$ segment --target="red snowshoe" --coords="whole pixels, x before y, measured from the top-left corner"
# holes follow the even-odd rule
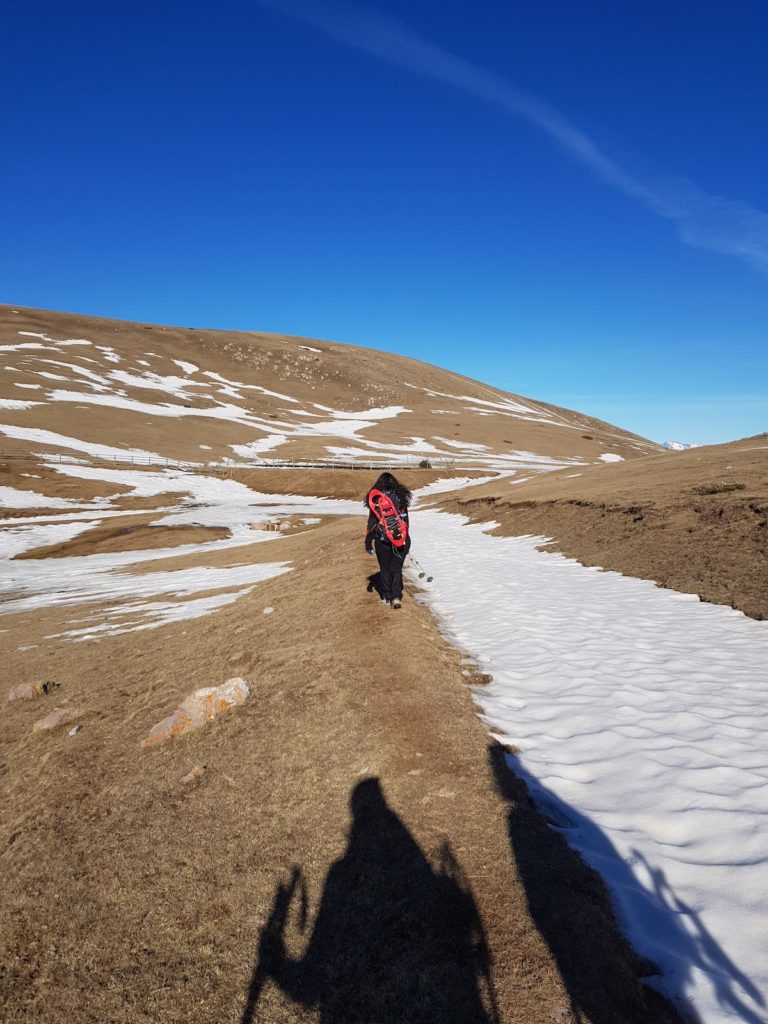
[[[371,510],[381,525],[386,537],[394,547],[399,548],[406,544],[407,538],[408,524],[398,511],[391,497],[380,490],[373,488],[368,496],[368,503]]]

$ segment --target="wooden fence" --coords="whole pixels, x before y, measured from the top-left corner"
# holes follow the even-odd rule
[[[134,456],[127,453],[123,456],[96,456],[86,455],[81,458],[71,455],[34,452],[0,452],[0,461],[44,461],[50,464],[97,464],[117,467],[124,466],[157,468],[216,475],[229,475],[235,471],[261,469],[284,469],[293,470],[310,469],[383,471],[388,470],[413,470],[419,468],[450,471],[461,470],[476,470],[484,467],[476,463],[465,465],[452,456],[436,456],[432,453],[416,453],[406,458],[396,460],[383,458],[351,457],[313,460],[303,459],[266,459],[255,461],[228,459],[203,463],[169,459]]]

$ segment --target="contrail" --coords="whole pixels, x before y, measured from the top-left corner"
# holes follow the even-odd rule
[[[618,163],[606,154],[589,135],[541,98],[518,89],[507,79],[448,51],[412,30],[409,26],[381,12],[344,3],[323,5],[297,0],[255,0],[261,6],[307,22],[334,39],[422,77],[433,79],[500,107],[537,128],[562,150],[601,180],[675,225],[680,239],[688,245],[726,255],[738,256],[760,270],[768,271],[768,214],[747,204],[707,194],[686,180],[648,183],[625,171]]]

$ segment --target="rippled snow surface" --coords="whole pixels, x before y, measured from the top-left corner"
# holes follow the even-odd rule
[[[494,676],[494,683],[477,691],[477,700],[492,731],[521,749],[516,763],[540,808],[608,882],[623,927],[636,948],[662,968],[662,975],[648,981],[706,1024],[729,1021],[765,1022],[768,1012],[768,626],[731,609],[702,603],[694,596],[656,588],[653,583],[584,567],[558,554],[536,551],[543,538],[488,536],[489,524],[466,525],[462,517],[424,510],[414,524],[414,553],[436,582],[424,599],[438,612],[447,634]]]

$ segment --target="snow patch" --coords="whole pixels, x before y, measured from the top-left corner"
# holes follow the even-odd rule
[[[45,403],[37,401],[24,400],[20,400],[0,398],[0,409],[9,410],[25,410]]]
[[[258,455],[263,452],[281,446],[287,439],[284,434],[274,434],[245,444],[230,445],[230,448],[238,455],[245,458],[251,458]]]
[[[103,444],[82,441],[78,439],[59,435],[51,431],[35,428],[20,427],[13,425],[0,425],[0,434],[19,440],[24,440],[37,444],[69,449],[82,452],[95,457],[118,458],[124,459],[137,458],[153,461],[165,461],[163,457],[158,454],[138,449],[119,448]]]
[[[7,486],[0,486],[0,508],[10,508],[19,509],[39,507],[48,508],[79,508],[78,503],[65,499],[46,496],[33,491],[27,491]]]
[[[90,346],[94,343],[85,339],[53,339],[49,337],[44,333],[40,333],[25,331],[16,332],[21,336],[36,338],[40,339],[56,347],[79,346]],[[41,348],[46,346],[37,346]]]
[[[193,363],[182,360],[173,359],[172,362],[183,370],[183,372],[189,375],[198,371],[199,367]]]
[[[725,607],[702,603],[694,596],[657,588],[653,583],[585,567],[563,556],[536,550],[547,538],[488,536],[493,524],[470,525],[461,517],[426,510],[418,515],[418,559],[436,580],[425,597],[458,647],[483,663],[494,682],[474,692],[490,730],[522,751],[514,763],[540,809],[606,880],[625,931],[639,952],[663,968],[654,985],[709,1024],[763,1020],[768,997],[768,758],[764,744],[768,723],[768,625]]]

